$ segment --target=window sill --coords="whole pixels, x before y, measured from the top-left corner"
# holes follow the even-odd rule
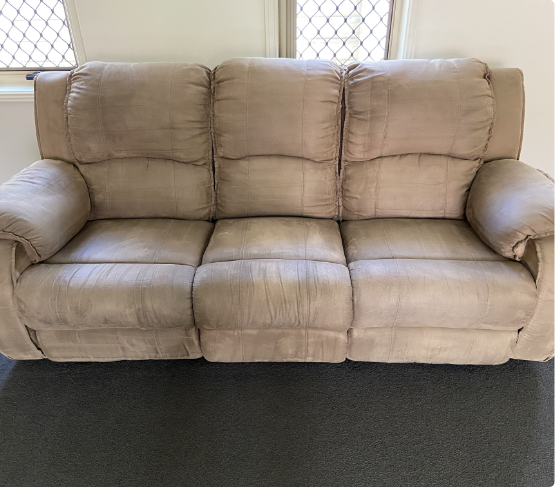
[[[30,101],[34,101],[34,90],[33,86],[24,87],[22,86],[0,86],[0,102],[9,102]]]

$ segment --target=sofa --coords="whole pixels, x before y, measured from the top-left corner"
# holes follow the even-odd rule
[[[354,63],[344,70],[331,61],[251,58],[236,58],[210,70],[198,64],[90,62],[70,72],[43,72],[35,78],[35,121],[41,159],[0,187],[0,352],[9,358],[72,361],[205,358],[217,362],[340,362],[345,361],[498,364],[514,359],[545,361],[553,357],[554,255],[553,179],[519,160],[523,132],[524,94],[522,73],[517,69],[492,69],[476,59],[404,60]]]

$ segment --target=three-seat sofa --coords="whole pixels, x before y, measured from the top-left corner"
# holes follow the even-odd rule
[[[70,72],[41,73],[34,82],[37,137],[42,158],[0,187],[0,352],[11,358],[68,361],[199,358],[227,362],[272,361],[368,361],[476,364],[500,364],[510,359],[549,360],[553,355],[553,182],[548,176],[518,160],[523,133],[524,97],[522,73],[516,69],[491,69],[476,59],[389,61],[353,64],[345,71],[331,61],[241,58],[224,62],[212,71],[200,65],[155,63],[133,64],[90,62]]]

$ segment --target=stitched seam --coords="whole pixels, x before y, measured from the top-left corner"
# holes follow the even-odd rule
[[[443,218],[446,218],[447,208],[447,200],[449,185],[449,165],[451,158],[449,157],[447,158],[446,169],[446,175],[445,190],[444,207]]]
[[[487,292],[487,296],[485,306],[480,320],[477,325],[477,330],[482,325],[488,309],[490,300],[490,289],[489,282],[488,282],[486,274],[481,265],[480,261],[475,261],[479,268],[484,278],[486,284]]]
[[[373,217],[376,218],[377,216],[378,190],[379,190],[379,179],[381,171],[382,164],[382,160],[383,159],[379,158],[377,159],[378,167],[374,189],[374,213]],[[367,161],[364,162],[365,166],[364,167],[366,172],[367,165]]]
[[[100,76],[98,93],[97,100],[97,106],[99,119],[100,129],[103,141],[105,158],[108,159],[109,157],[105,138],[103,121],[102,120],[102,110],[100,101],[101,95],[102,84],[104,75],[107,65],[104,65]]]
[[[458,84],[459,96],[459,116],[457,124],[453,138],[452,143],[448,151],[447,150],[447,155],[452,156],[451,152],[455,144],[459,130],[462,118],[462,92],[461,88],[459,72],[455,62],[452,62],[455,71],[455,75],[457,79]]]
[[[380,228],[382,229],[382,234],[383,232],[385,242],[387,246],[391,256],[391,259],[395,259],[393,253],[389,244],[385,230],[385,229],[383,226],[383,221],[381,220],[379,220],[380,224]]]
[[[385,142],[387,137],[389,120],[390,112],[390,99],[389,78],[386,61],[382,61],[386,77],[387,101],[387,108],[386,119],[384,123],[384,127],[382,139],[382,143],[380,151],[380,156],[384,155]]]
[[[305,59],[304,64],[304,71],[303,90],[303,94],[301,110],[301,158],[304,158],[304,122],[305,100],[306,91],[307,71],[307,62]]]
[[[454,228],[455,232],[455,236],[456,235],[458,239],[466,249],[468,253],[471,260],[472,261],[477,261],[474,257],[467,244],[462,238],[462,237],[459,233],[457,225],[451,222],[451,226]],[[465,259],[460,259],[463,260]]]
[[[248,137],[249,127],[248,122],[249,124],[248,115],[249,115],[248,110],[248,97],[249,91],[248,93],[249,79],[250,69],[252,58],[249,58],[247,66],[246,80],[245,99],[245,139],[246,155],[249,156]]]
[[[469,359],[473,348],[475,343],[476,337],[478,330],[473,330],[473,334],[471,343],[466,357],[464,363],[467,364],[468,364]]]
[[[1,232],[0,230],[0,234],[5,234],[13,236],[16,240],[26,242],[24,243],[28,244],[35,253],[37,257],[38,258],[32,262],[35,263],[39,261],[40,261],[41,257],[34,245],[28,240],[27,239],[23,237],[8,231],[2,230]]]

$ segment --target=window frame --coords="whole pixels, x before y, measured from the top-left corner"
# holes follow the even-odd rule
[[[27,80],[26,76],[31,75],[38,71],[71,71],[74,67],[34,68],[27,68],[20,67],[16,68],[0,68],[0,101],[34,101],[34,84],[32,80]],[[86,62],[86,54],[82,37],[81,32],[78,13],[74,0],[62,0],[65,12],[77,64],[79,66]]]
[[[390,15],[386,42],[385,59],[411,59],[414,55],[415,26],[418,14],[419,0],[391,0]],[[296,6],[297,0],[279,0],[279,57],[296,59]]]

